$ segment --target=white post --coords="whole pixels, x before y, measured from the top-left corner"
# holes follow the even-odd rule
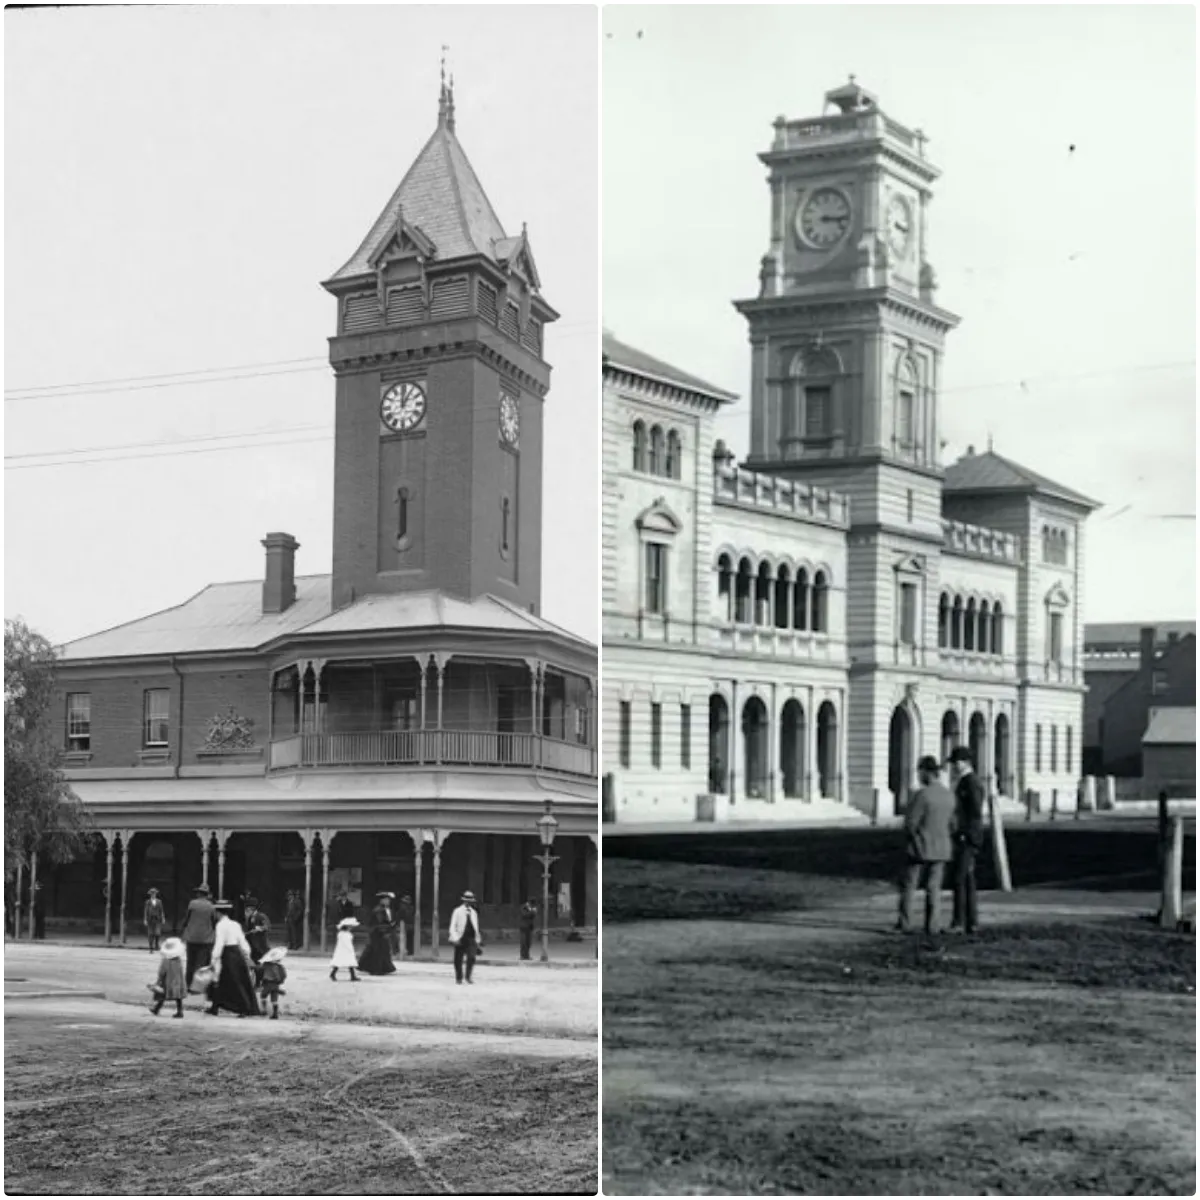
[[[413,959],[419,958],[420,954],[421,934],[421,904],[424,831],[419,829],[409,831],[414,847],[414,913],[413,918],[414,936]]]
[[[988,799],[989,811],[992,827],[992,845],[994,865],[1001,892],[1013,891],[1002,815],[993,793],[989,790]]]
[[[305,886],[303,906],[303,948],[306,952],[310,946],[310,905],[312,874],[312,854],[315,831],[309,827],[299,831],[305,846]]]
[[[126,923],[129,849],[133,834],[133,830],[121,830],[119,835],[121,840],[121,904],[119,924],[119,938],[121,946],[126,943]]]
[[[1083,787],[1081,800],[1084,811],[1095,811],[1097,807],[1096,787],[1095,786],[1096,781],[1094,776],[1089,775],[1083,778]]]
[[[1105,776],[1105,809],[1112,812],[1116,806],[1116,792],[1115,777],[1111,775]]]
[[[33,941],[35,934],[35,915],[37,880],[37,853],[36,849],[31,852],[30,859],[30,885],[29,894],[30,898],[29,929],[29,939]]]
[[[14,940],[20,941],[21,929],[21,896],[24,874],[22,865],[19,861],[16,868],[14,906]],[[106,908],[106,923],[107,921],[107,906]]]
[[[320,947],[322,953],[326,953],[327,918],[329,894],[329,874],[331,843],[337,831],[330,829],[323,829],[319,831],[322,856],[322,899],[320,919],[321,924]]]
[[[1165,858],[1162,886],[1162,908],[1160,922],[1162,928],[1173,930],[1177,927],[1182,917],[1182,872],[1183,818],[1177,815],[1171,818],[1168,848]]]
[[[111,901],[114,845],[115,831],[105,829],[102,833],[106,842],[106,873],[105,896],[105,935],[106,945],[111,943],[112,933],[111,910]]]
[[[435,828],[432,833],[433,869],[433,888],[431,922],[431,935],[432,957],[436,961],[439,957],[439,921],[440,857],[442,846],[447,835]]]

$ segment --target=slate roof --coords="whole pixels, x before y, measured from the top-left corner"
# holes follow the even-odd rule
[[[1196,709],[1192,707],[1165,707],[1152,710],[1150,723],[1142,739],[1143,745],[1194,745],[1196,741]]]
[[[212,584],[179,606],[61,646],[60,661],[67,663],[93,659],[253,651],[287,635],[320,636],[325,634],[368,633],[431,627],[551,634],[589,648],[592,643],[497,597],[487,595],[468,601],[435,591],[367,596],[335,612],[331,610],[331,576],[325,575],[297,578],[297,600],[282,614],[263,614],[261,580]]]
[[[943,488],[947,492],[973,493],[1000,492],[1031,492],[1063,500],[1092,509],[1100,507],[1099,502],[1092,500],[990,450],[982,454],[968,453],[946,468]]]
[[[736,395],[719,388],[632,347],[620,341],[606,330],[603,335],[603,361],[606,366],[610,365],[722,401],[731,403],[737,399]]]
[[[1085,652],[1091,648],[1119,648],[1124,646],[1135,647],[1140,646],[1141,629],[1151,627],[1155,629],[1156,646],[1162,647],[1167,644],[1169,634],[1175,634],[1180,638],[1196,632],[1196,621],[1158,621],[1148,620],[1143,622],[1087,623],[1084,629],[1084,642]]]
[[[480,254],[498,262],[496,245],[507,237],[454,132],[441,120],[353,257],[335,273],[330,282],[370,273],[370,257],[392,230],[402,209],[406,223],[417,226],[435,245],[439,261]]]

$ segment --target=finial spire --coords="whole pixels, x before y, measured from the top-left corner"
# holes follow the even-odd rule
[[[452,134],[455,129],[455,122],[453,88],[453,76],[452,73],[447,84],[446,63],[449,46],[444,44],[441,46],[439,109],[438,121],[439,126],[445,126]]]
[[[988,434],[987,444],[989,453],[993,451],[993,436],[990,430]]]

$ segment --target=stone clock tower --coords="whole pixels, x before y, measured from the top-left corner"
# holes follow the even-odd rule
[[[850,500],[847,579],[847,648],[852,682],[848,738],[852,791],[868,788],[887,775],[888,715],[907,700],[915,713],[923,677],[937,675],[937,585],[942,538],[937,389],[945,335],[958,318],[937,306],[926,230],[932,186],[939,173],[925,156],[924,136],[883,114],[876,98],[852,81],[826,94],[825,116],[776,123],[773,146],[759,157],[768,166],[771,197],[770,245],[762,262],[760,296],[736,305],[749,322],[752,351],[750,468],[843,492]]]
[[[490,593],[536,612],[540,608],[543,404],[551,371],[543,356],[544,326],[558,316],[543,299],[528,237],[506,235],[456,136],[452,88],[442,81],[437,127],[355,254],[324,286],[338,299],[338,333],[330,340],[330,360],[337,378],[333,545],[333,605],[339,608],[367,594],[436,589],[467,599]]]

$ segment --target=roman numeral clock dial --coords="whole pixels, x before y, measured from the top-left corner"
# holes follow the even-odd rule
[[[811,248],[819,250],[830,250],[842,242],[849,234],[853,209],[849,198],[839,189],[831,187],[821,187],[814,190],[800,207],[796,217],[796,230],[800,241]]]
[[[406,432],[415,428],[423,419],[426,409],[426,396],[424,387],[420,383],[402,382],[394,385],[384,392],[380,405],[380,416],[384,425],[393,432]]]

